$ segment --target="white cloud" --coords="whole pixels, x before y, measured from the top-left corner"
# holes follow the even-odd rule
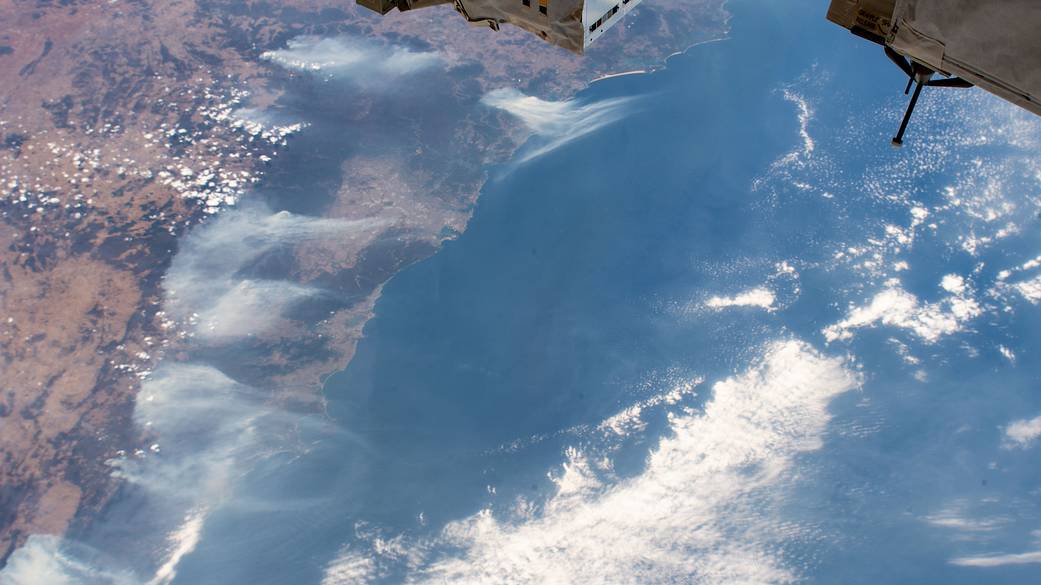
[[[513,88],[502,88],[490,92],[482,98],[482,103],[507,112],[517,117],[535,134],[549,141],[522,156],[518,162],[524,162],[545,154],[622,118],[630,105],[634,102],[634,98],[617,98],[589,103],[584,103],[576,99],[563,101],[551,101],[525,95]]]
[[[940,515],[938,516],[931,516],[926,518],[927,522],[932,525],[937,527],[946,528],[969,532],[988,532],[996,530],[1006,523],[1001,521],[981,520],[974,520],[957,516]]]
[[[1031,447],[1041,436],[1041,416],[1031,419],[1018,420],[1009,424],[1005,429],[1006,448],[1016,448],[1025,449]]]
[[[946,275],[940,285],[950,296],[936,303],[920,303],[916,296],[904,290],[895,282],[891,282],[866,305],[852,308],[844,319],[825,328],[823,334],[828,342],[851,339],[855,329],[873,326],[877,324],[906,329],[930,343],[938,341],[941,337],[961,331],[965,324],[981,314],[982,310],[972,295],[972,288],[959,275]]]
[[[1041,276],[1038,276],[1012,285],[1014,289],[1030,302],[1033,304],[1038,304],[1041,300]]]
[[[177,574],[176,570],[181,560],[195,549],[201,537],[207,513],[204,509],[188,514],[183,524],[168,537],[168,551],[166,559],[156,571],[154,576],[146,585],[166,585],[174,580]]]
[[[923,518],[927,523],[935,527],[950,529],[962,534],[963,539],[972,537],[981,533],[988,533],[996,531],[1009,524],[1009,518],[1001,516],[973,518],[966,511],[964,502],[960,502],[937,513]]]
[[[692,298],[666,307],[684,316],[693,316],[702,317],[707,313],[713,313],[733,309],[756,309],[773,312],[787,308],[798,299],[802,292],[799,272],[789,261],[772,263],[772,272],[762,274],[763,265],[732,266],[716,269],[728,271],[725,274],[739,271],[744,274],[736,278],[725,277],[721,274],[715,281],[715,291],[731,291],[731,294],[714,294],[702,288],[697,289]]]
[[[795,150],[784,157],[779,164],[790,164],[801,160],[804,161],[812,156],[816,146],[814,141],[809,132],[809,124],[812,119],[814,111],[808,100],[789,87],[784,89],[782,94],[785,100],[790,102],[795,105],[798,111],[799,131],[800,137],[802,141],[801,150]]]
[[[372,86],[435,67],[443,61],[438,52],[415,52],[408,48],[395,45],[383,45],[374,41],[346,37],[328,38],[305,36],[288,41],[286,49],[263,52],[261,58],[291,69],[325,72],[340,78],[348,78],[361,84]]]
[[[756,307],[768,310],[772,310],[775,302],[775,296],[773,292],[767,288],[759,287],[745,291],[731,297],[713,296],[706,301],[706,307],[717,310],[734,307]]]
[[[1010,363],[1014,364],[1016,360],[1016,356],[1013,350],[1003,345],[999,345],[998,348],[1001,355],[1007,359]]]
[[[409,558],[409,583],[596,583],[617,582],[786,583],[798,579],[796,568],[786,565],[778,544],[812,536],[814,530],[777,517],[775,511],[797,456],[819,448],[830,417],[827,406],[832,398],[853,388],[860,382],[841,359],[824,357],[799,341],[772,344],[761,361],[744,373],[716,383],[703,413],[687,409],[669,418],[671,432],[649,456],[643,473],[615,484],[600,477],[582,452],[570,448],[562,472],[553,477],[558,490],[537,513],[520,501],[516,508],[527,511],[512,519],[498,518],[489,510],[447,526],[435,541],[415,543],[409,550],[422,552],[424,559]],[[343,567],[362,566],[354,551],[330,566],[329,575]],[[325,585],[351,582],[327,580]]]
[[[1025,233],[1041,209],[1041,160],[1036,155],[1041,133],[1041,121],[1025,111],[981,91],[970,95],[937,95],[916,114],[935,121],[931,131],[916,132],[905,149],[895,153],[879,152],[878,146],[888,141],[888,128],[870,124],[857,126],[848,132],[818,132],[812,136],[815,148],[809,156],[805,134],[752,185],[755,190],[765,191],[764,205],[787,206],[813,193],[832,202],[819,207],[847,242],[835,242],[834,263],[882,279],[909,267],[905,264],[907,251],[923,237],[943,244],[953,251],[975,254],[1017,233]],[[813,69],[785,90],[784,97],[796,105],[801,135],[806,128],[805,120],[822,104],[803,103],[805,96],[826,94],[829,81]],[[873,113],[878,119],[901,115],[906,104],[892,100]],[[877,221],[865,221],[863,214],[847,214],[850,204],[872,208]],[[877,218],[898,218],[910,211],[912,222],[881,225]],[[881,155],[869,160],[856,154],[870,151]],[[848,160],[863,160],[865,165],[850,167]],[[948,182],[939,184],[939,198],[936,177],[948,177]],[[840,107],[841,115],[855,114]],[[1041,303],[1041,284],[1036,289]]]
[[[635,432],[641,431],[646,427],[646,423],[643,419],[644,411],[662,405],[675,405],[687,397],[696,395],[695,389],[705,381],[699,377],[694,379],[690,379],[674,384],[670,390],[658,394],[629,406],[612,416],[602,421],[596,428],[606,434],[612,434],[618,437],[625,437]]]
[[[1036,564],[1041,564],[1041,551],[1032,551],[1032,552],[1008,554],[988,555],[954,558],[949,563],[958,566],[987,568],[1013,565]]]
[[[379,575],[379,569],[374,559],[364,553],[345,548],[340,553],[336,560],[326,567],[321,585],[361,585],[369,583]]]

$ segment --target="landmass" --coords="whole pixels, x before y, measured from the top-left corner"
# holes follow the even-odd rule
[[[647,1],[580,58],[516,29],[490,30],[470,27],[448,6],[380,18],[346,1],[126,0],[117,2],[0,0],[0,183],[0,555],[0,565],[31,534],[59,534],[89,523],[118,490],[108,460],[146,453],[150,437],[131,420],[136,391],[161,360],[181,360],[190,351],[186,322],[163,311],[163,279],[185,233],[247,199],[302,126],[270,123],[249,114],[278,103],[288,79],[304,73],[283,69],[264,57],[298,37],[347,35],[442,51],[452,59],[451,92],[438,99],[466,101],[496,88],[511,87],[548,99],[566,99],[599,76],[660,65],[668,55],[725,34],[727,19],[723,0]],[[473,107],[447,125],[415,121],[416,131],[377,155],[358,154],[343,161],[323,217],[347,219],[384,218],[387,226],[358,238],[320,238],[295,248],[289,265],[298,281],[319,283],[346,299],[325,316],[281,320],[276,328],[251,340],[251,350],[233,375],[271,392],[271,400],[322,408],[321,381],[348,363],[385,282],[403,267],[435,253],[442,242],[464,231],[490,164],[507,160],[529,133],[505,112]],[[359,140],[380,135],[381,120],[370,114],[375,104],[354,103],[344,111],[357,125]]]

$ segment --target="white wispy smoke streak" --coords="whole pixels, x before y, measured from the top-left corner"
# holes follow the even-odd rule
[[[490,92],[482,98],[482,103],[507,112],[521,120],[534,134],[546,139],[545,143],[522,155],[517,162],[522,163],[543,155],[621,119],[628,111],[636,98],[617,98],[588,103],[577,100],[552,101],[526,95],[513,88],[502,88]]]
[[[334,77],[347,79],[370,88],[437,66],[442,62],[442,57],[436,52],[416,52],[401,46],[380,44],[374,41],[347,37],[327,38],[304,36],[287,42],[287,48],[263,53],[262,58],[287,68],[305,71],[324,72]]]
[[[65,542],[59,537],[48,535],[32,535],[26,544],[12,555],[0,576],[0,584],[5,585],[142,585],[130,571],[119,571],[106,568],[108,563],[98,560],[97,551],[90,550],[83,546]]]
[[[143,384],[136,397],[134,423],[155,438],[152,448],[112,459],[113,475],[137,486],[148,505],[150,528],[141,530],[140,539],[155,557],[147,575],[138,565],[131,571],[129,559],[107,557],[83,544],[52,537],[35,536],[15,554],[0,577],[2,585],[166,585],[175,579],[180,562],[198,545],[208,515],[222,506],[235,503],[238,480],[258,462],[289,450],[303,449],[298,440],[301,436],[329,435],[337,433],[323,419],[271,406],[264,393],[238,382],[210,364],[190,363],[162,363]],[[236,273],[262,255],[281,246],[292,246],[318,238],[365,238],[387,227],[379,220],[346,221],[309,218],[253,206],[229,211],[187,236],[166,277],[164,310],[171,316],[196,325],[207,342],[217,343],[264,330],[289,304],[319,291],[288,281],[246,279]]]
[[[199,335],[205,338],[226,338],[261,332],[279,318],[283,311],[302,299],[321,293],[318,289],[282,280],[259,280],[238,276],[239,270],[261,256],[281,246],[294,245],[321,238],[346,238],[370,236],[386,228],[388,223],[378,219],[352,221],[306,217],[285,212],[272,213],[260,207],[251,207],[227,213],[186,239],[164,282],[167,295],[165,309],[175,318],[193,321]]]

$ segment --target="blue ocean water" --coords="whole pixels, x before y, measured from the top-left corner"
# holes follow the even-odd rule
[[[199,541],[177,564],[174,583],[622,582],[1023,583],[1041,579],[1041,473],[1034,445],[1010,443],[1010,424],[1039,416],[1038,309],[1014,285],[1035,275],[1025,265],[1041,251],[1038,228],[1041,127],[1026,115],[978,92],[926,94],[903,150],[888,146],[903,110],[903,78],[876,48],[825,22],[820,3],[733,1],[730,37],[672,57],[663,71],[601,80],[580,94],[572,106],[628,98],[622,119],[526,161],[553,137],[535,136],[511,162],[492,169],[468,229],[432,257],[403,270],[386,285],[353,361],[325,384],[329,419],[299,425],[297,440],[308,448],[280,450],[277,438],[262,441],[222,499],[211,503]],[[319,213],[338,185],[333,169],[359,149],[334,107],[341,87],[314,85],[285,101],[286,109],[320,129],[276,165],[264,191],[270,204],[304,216]],[[148,514],[135,509],[83,539],[104,551],[134,532],[129,523]],[[265,413],[233,428],[266,433],[284,420]],[[860,383],[829,390],[837,368]]]
[[[800,338],[830,354],[853,354],[866,379],[862,388],[831,403],[834,422],[820,450],[801,456],[793,472],[806,477],[775,511],[824,535],[782,542],[783,556],[807,582],[1019,582],[1040,575],[1034,563],[984,568],[957,566],[950,559],[984,550],[1025,550],[1036,527],[1038,469],[1017,453],[995,450],[1003,423],[1041,409],[1035,365],[1025,356],[1014,367],[992,351],[994,330],[1010,338],[1020,356],[1032,355],[1036,313],[985,316],[986,325],[931,345],[884,328],[866,331],[850,344],[827,347],[820,332],[844,316],[847,302],[869,298],[884,279],[862,277],[833,257],[848,242],[868,241],[887,223],[908,224],[906,199],[940,205],[943,185],[973,157],[1002,158],[998,146],[943,148],[943,140],[965,117],[942,115],[954,98],[930,96],[904,151],[891,151],[887,140],[901,113],[900,74],[872,47],[825,23],[812,3],[735,2],[732,37],[673,57],[662,72],[600,81],[577,98],[586,104],[619,97],[639,98],[623,120],[529,162],[494,169],[467,231],[433,257],[403,271],[387,285],[354,360],[325,384],[330,417],[348,433],[340,440],[323,442],[302,459],[254,471],[242,497],[273,503],[270,510],[226,509],[213,515],[196,550],[181,562],[176,583],[317,583],[344,548],[373,552],[373,540],[403,538],[405,549],[435,539],[445,525],[487,510],[505,516],[519,498],[543,504],[558,490],[552,476],[570,446],[597,451],[601,437],[590,430],[622,409],[653,397],[678,379],[719,380],[745,370],[771,339]],[[954,249],[942,228],[924,236],[905,254],[914,270],[903,277],[909,291],[931,300],[943,274],[969,274],[982,260]],[[659,439],[671,432],[665,409],[646,409],[643,427],[612,446],[616,482],[639,476]],[[709,294],[731,294],[767,282],[775,283],[776,310],[701,311],[688,306]],[[1026,258],[1037,249],[1036,221],[1026,218],[1027,231],[1001,248],[1003,258]],[[421,580],[422,569],[400,560],[364,574],[377,581]],[[914,195],[896,203],[870,196],[862,181],[885,181]],[[958,522],[1002,503],[996,525],[958,532]],[[890,341],[895,336],[923,359],[928,381],[921,382]],[[800,135],[800,106],[809,103],[812,150]],[[713,394],[705,385],[681,404],[701,408]],[[798,267],[795,282],[777,271],[783,261]],[[814,189],[794,185],[797,174],[819,182]],[[778,163],[792,152],[794,171]],[[986,347],[968,358],[965,345]]]

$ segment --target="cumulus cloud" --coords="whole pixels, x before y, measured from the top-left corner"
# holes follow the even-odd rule
[[[1004,430],[1005,438],[1005,448],[1013,448],[1026,449],[1032,446],[1041,436],[1041,416],[1032,419],[1017,420],[1008,425]]]
[[[775,302],[775,294],[770,290],[764,287],[760,287],[745,291],[730,297],[718,296],[714,296],[708,299],[705,304],[707,308],[718,310],[735,307],[754,307],[768,310],[772,310]]]
[[[643,431],[647,426],[643,416],[647,410],[664,405],[676,405],[686,398],[696,395],[695,389],[705,381],[702,377],[692,379],[688,379],[673,385],[669,390],[652,396],[629,406],[598,424],[596,429],[602,433],[624,438],[635,432]]]
[[[546,142],[524,154],[518,162],[525,162],[545,154],[621,119],[633,103],[635,98],[616,98],[588,103],[579,100],[553,101],[526,95],[513,88],[502,88],[490,92],[481,99],[483,104],[505,111],[518,118],[537,136],[544,138]]]
[[[262,53],[261,58],[291,69],[327,73],[332,76],[351,80],[369,86],[411,75],[436,66],[442,62],[442,57],[436,52],[419,52],[397,45],[384,45],[373,40],[357,39],[347,37],[323,38],[312,36],[304,36],[289,41],[286,48]]]
[[[825,328],[823,333],[828,342],[852,339],[854,330],[879,324],[908,330],[927,342],[934,343],[942,337],[961,331],[966,323],[982,314],[982,309],[972,295],[972,289],[960,275],[947,275],[942,279],[941,288],[950,295],[941,301],[933,303],[921,303],[916,296],[900,287],[898,282],[892,281],[866,305],[852,308],[846,318]]]
[[[712,398],[700,412],[685,409],[669,418],[671,432],[648,457],[645,470],[636,477],[613,483],[601,477],[582,451],[569,448],[563,470],[554,476],[557,490],[539,513],[523,514],[514,519],[500,519],[487,510],[447,526],[436,540],[408,546],[382,546],[392,552],[374,559],[392,557],[412,567],[408,583],[594,583],[617,582],[779,583],[796,581],[798,570],[786,564],[777,545],[813,533],[776,516],[773,510],[790,470],[799,455],[819,448],[829,419],[828,405],[832,398],[855,387],[860,382],[841,359],[824,357],[799,341],[772,344],[761,361],[745,373],[714,384]],[[356,548],[330,565],[325,585],[349,584],[357,575],[380,574]]]
[[[1012,285],[1014,289],[1022,295],[1026,299],[1033,304],[1038,304],[1041,300],[1041,276],[1038,276]]]
[[[788,206],[794,202],[809,201],[825,210],[849,209],[848,205],[866,205],[879,212],[874,217],[898,217],[909,212],[914,216],[910,225],[881,224],[864,220],[864,215],[837,213],[830,217],[836,232],[846,234],[847,242],[836,242],[832,263],[883,279],[909,267],[905,253],[923,237],[946,244],[950,250],[976,255],[1008,237],[1027,232],[1041,209],[1038,186],[1041,161],[1036,155],[1041,135],[1041,123],[1028,112],[983,92],[955,95],[938,93],[917,112],[927,131],[917,133],[902,151],[868,159],[861,152],[879,152],[876,147],[888,141],[888,128],[866,125],[857,132],[830,132],[823,128],[809,137],[806,130],[814,131],[812,120],[814,110],[832,109],[833,104],[808,102],[806,96],[827,95],[832,81],[812,67],[803,77],[783,89],[783,97],[794,104],[801,141],[794,136],[792,151],[780,157],[754,184],[754,190],[765,192],[763,205]],[[899,119],[906,104],[895,99],[872,113],[878,119]],[[854,115],[843,106],[831,112],[840,116]],[[1023,291],[1041,297],[1041,285]],[[860,160],[865,164],[849,166],[851,160]],[[822,197],[822,203],[808,197]]]
[[[802,292],[799,272],[789,261],[772,263],[772,271],[762,275],[762,266],[740,268],[740,272],[745,273],[732,281],[726,278],[717,277],[715,281],[719,287],[736,291],[730,294],[712,294],[699,290],[693,299],[676,305],[676,309],[685,316],[703,316],[706,312],[715,313],[732,309],[756,309],[773,312],[785,309],[798,299]],[[735,270],[737,266],[725,268],[726,271]],[[751,284],[757,281],[762,284]]]
[[[320,585],[362,585],[371,582],[380,575],[379,567],[373,558],[362,551],[358,551],[348,548],[344,548],[335,561],[327,566]]]

